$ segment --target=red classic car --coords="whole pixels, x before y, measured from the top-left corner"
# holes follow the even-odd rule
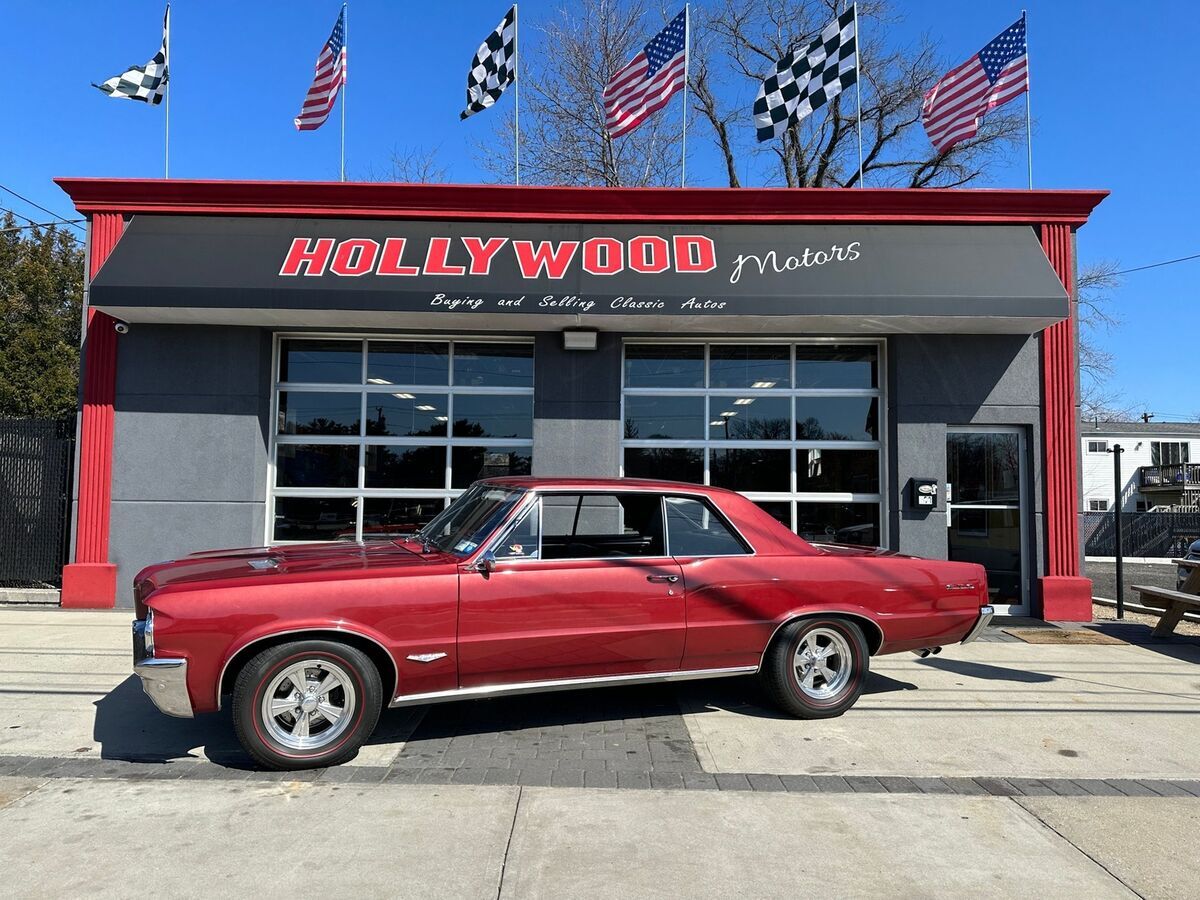
[[[332,765],[351,759],[373,731],[383,707],[559,689],[758,674],[777,705],[804,719],[839,715],[855,703],[863,688],[871,655],[934,649],[975,638],[991,618],[984,570],[976,564],[924,560],[872,548],[808,544],[738,493],[690,484],[641,480],[534,478],[480,480],[417,533],[393,541],[317,544],[206,552],[149,567],[135,578],[134,667],[151,699],[166,714],[188,717],[231,704],[238,737],[251,756],[268,767],[287,769]]]

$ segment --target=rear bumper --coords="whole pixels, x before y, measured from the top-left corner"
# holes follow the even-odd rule
[[[187,660],[179,658],[160,658],[146,655],[144,629],[144,622],[140,620],[134,623],[133,633],[134,655],[134,673],[141,679],[143,690],[161,712],[175,717],[192,718],[194,714],[187,688]]]
[[[988,627],[994,615],[994,608],[989,605],[980,608],[979,615],[975,623],[965,637],[961,641],[963,644],[971,642],[978,638],[981,633]]]

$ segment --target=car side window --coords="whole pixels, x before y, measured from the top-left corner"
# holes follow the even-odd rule
[[[693,498],[666,497],[666,517],[671,555],[676,557],[746,555],[749,551],[719,515],[704,502]]]
[[[494,550],[494,555],[498,560],[535,559],[539,558],[539,543],[540,501],[531,505],[497,545]]]
[[[548,494],[541,498],[543,506],[541,551],[543,559],[575,559],[641,557],[660,557],[665,555],[663,527],[660,499],[657,495],[642,493],[608,493],[604,494]]]

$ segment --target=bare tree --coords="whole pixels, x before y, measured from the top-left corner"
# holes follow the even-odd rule
[[[363,180],[375,182],[390,182],[415,184],[442,183],[447,181],[447,171],[439,159],[440,147],[429,150],[417,147],[404,147],[394,146],[386,165],[378,168],[371,166]]]
[[[788,127],[781,138],[758,147],[745,98],[792,48],[811,41],[842,7],[836,0],[724,0],[699,17],[690,80],[696,112],[709,126],[725,164],[729,187],[741,186],[738,164],[766,171],[766,181],[794,187],[854,186],[858,180],[858,111],[853,92],[840,94],[825,108]],[[920,126],[922,96],[950,66],[927,36],[911,46],[885,46],[887,27],[898,19],[892,0],[865,0],[859,4],[859,19],[868,23],[859,32],[863,173],[870,186],[947,187],[966,185],[982,177],[997,160],[1007,157],[1024,131],[1024,117],[1016,111],[993,111],[982,123],[978,135],[941,153],[933,149]]]
[[[1112,388],[1110,382],[1115,372],[1115,359],[1113,354],[1099,345],[1099,336],[1120,325],[1120,319],[1111,309],[1111,294],[1120,284],[1119,270],[1120,264],[1111,260],[1101,260],[1084,265],[1076,275],[1081,417],[1086,420],[1120,421],[1132,419],[1134,410],[1119,391]]]
[[[665,21],[657,12],[650,16],[646,0],[579,0],[561,5],[546,23],[529,26],[538,32],[538,51],[522,55],[520,137],[522,182],[561,185],[639,186],[677,184],[679,179],[681,129],[677,104],[658,113],[632,137],[610,138],[606,125],[601,93],[613,74],[642,49],[648,35],[660,29]],[[507,116],[498,123],[491,140],[479,148],[480,163],[498,181],[511,181],[514,176],[514,124],[510,105]]]

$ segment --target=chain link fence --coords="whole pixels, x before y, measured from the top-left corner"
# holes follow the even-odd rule
[[[75,419],[68,417],[59,419],[0,419],[0,588],[60,587],[62,567],[69,551],[69,529],[75,433]]]

